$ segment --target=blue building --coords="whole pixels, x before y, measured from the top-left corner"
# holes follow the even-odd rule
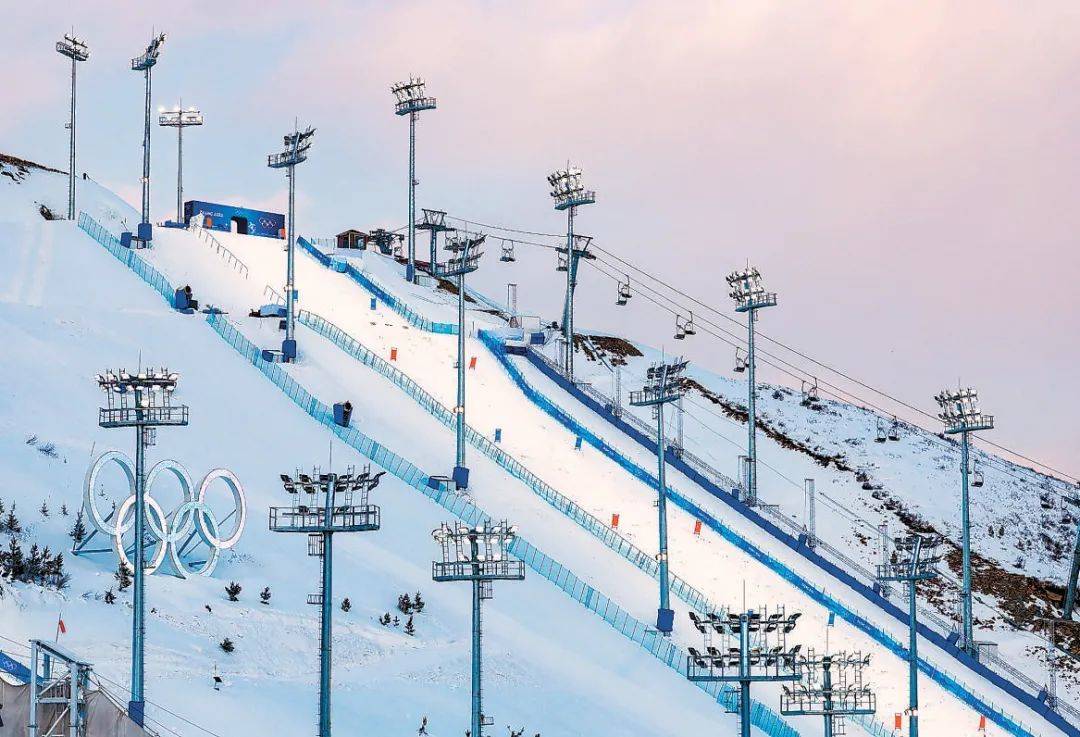
[[[285,215],[230,205],[191,200],[184,203],[184,220],[187,225],[195,224],[210,230],[285,239]]]

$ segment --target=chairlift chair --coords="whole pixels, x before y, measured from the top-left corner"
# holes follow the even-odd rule
[[[556,271],[560,272],[564,272],[568,271],[567,259],[565,255],[561,254],[558,254],[558,259]]]
[[[899,441],[899,425],[897,420],[894,416],[894,418],[888,432],[888,440],[893,441]]]
[[[686,335],[695,335],[696,331],[694,325],[693,313],[691,311],[690,315],[689,320],[684,323],[683,330]]]
[[[686,338],[686,333],[684,325],[681,320],[680,316],[676,314],[676,331],[673,337],[678,340],[682,340]]]
[[[616,305],[625,306],[633,296],[631,292],[629,277],[627,276],[625,282],[620,282],[618,286]]]
[[[516,261],[514,249],[514,241],[504,241],[502,247],[502,254],[500,258],[500,262],[512,262]]]
[[[886,433],[879,418],[878,418],[876,433],[875,442],[880,443],[885,443],[887,439]]]
[[[984,477],[982,472],[979,468],[977,463],[973,463],[972,486],[976,488],[981,488],[984,484]]]
[[[743,354],[745,353],[741,347],[736,347],[735,361],[734,372],[741,373],[746,370],[748,364],[746,356]]]

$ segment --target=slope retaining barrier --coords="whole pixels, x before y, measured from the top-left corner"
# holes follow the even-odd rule
[[[902,643],[864,617],[759,548],[673,488],[668,484],[668,498],[708,527],[765,565],[813,599],[856,627],[899,656],[907,658],[907,650]],[[655,489],[659,484],[654,474],[629,459],[528,383],[521,372],[507,356],[504,343],[495,331],[480,330],[479,337],[509,374],[516,385],[534,404],[569,430],[579,436],[636,478]],[[1023,737],[1033,735],[1024,725],[995,704],[978,696],[965,684],[925,658],[920,658],[920,669],[964,702],[1012,734]],[[1072,737],[1080,737],[1080,730],[1044,704],[962,653],[956,659]],[[667,453],[667,461],[714,495],[740,511],[787,545],[815,562],[804,545],[750,510],[729,494],[685,465],[679,467],[673,454]],[[863,586],[859,591],[883,608],[891,607],[907,627],[907,616],[898,608],[822,558],[818,565],[852,588]],[[920,626],[920,634],[937,646],[952,654],[957,649],[932,630],[924,631]],[[572,385],[541,362],[531,362],[564,389],[570,392]],[[577,390],[573,396],[587,403],[592,400]],[[650,450],[655,449],[655,440],[645,443]],[[634,428],[622,423],[629,434]],[[614,422],[621,422],[619,418],[609,415]],[[604,410],[588,405],[599,412]]]
[[[654,557],[636,547],[617,532],[541,479],[513,457],[471,426],[466,425],[465,433],[467,442],[524,484],[540,497],[641,570],[654,578],[659,579],[659,565]],[[298,322],[330,341],[346,353],[386,378],[412,398],[426,411],[447,427],[455,428],[456,418],[453,412],[404,373],[374,353],[340,328],[318,315],[302,309],[297,316]],[[669,572],[671,591],[679,598],[700,613],[721,612],[722,608],[709,602],[706,596],[680,577]]]

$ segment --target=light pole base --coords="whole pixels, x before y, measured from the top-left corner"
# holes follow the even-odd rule
[[[282,342],[282,348],[281,350],[284,362],[294,362],[296,358],[297,352],[296,343],[295,339],[287,339]]]
[[[674,611],[670,609],[658,608],[657,621],[656,626],[657,630],[665,634],[669,634],[673,631],[674,615]]]
[[[462,490],[468,488],[470,472],[468,468],[463,466],[455,466],[452,474],[452,478],[457,488]]]
[[[141,701],[129,701],[127,710],[129,718],[140,727],[144,727],[144,714],[145,702]]]
[[[410,282],[415,282],[416,278],[416,272],[414,264],[406,264],[406,280]]]
[[[153,241],[153,227],[152,223],[139,223],[137,230],[137,239],[144,244]]]

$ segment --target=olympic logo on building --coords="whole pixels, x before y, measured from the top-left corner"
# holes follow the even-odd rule
[[[221,468],[209,471],[196,487],[185,468],[175,460],[165,459],[153,466],[146,475],[144,483],[144,498],[147,535],[155,540],[144,571],[152,574],[168,559],[176,575],[182,578],[192,575],[210,576],[216,566],[222,550],[235,547],[243,532],[247,515],[245,494],[239,481],[232,472]],[[132,566],[123,536],[133,529],[135,521],[135,465],[129,456],[118,450],[110,450],[100,456],[87,471],[84,487],[83,507],[93,529],[113,539],[113,547],[120,561]],[[125,475],[130,495],[104,517],[96,506],[93,493],[100,472],[109,463],[115,463]],[[155,482],[164,473],[172,474],[180,487],[182,502],[168,515],[150,494]],[[211,484],[219,479],[231,493],[233,510],[220,522],[207,499]],[[202,561],[191,560],[200,541],[208,551]],[[220,528],[225,522],[231,522],[231,530],[225,536]]]

